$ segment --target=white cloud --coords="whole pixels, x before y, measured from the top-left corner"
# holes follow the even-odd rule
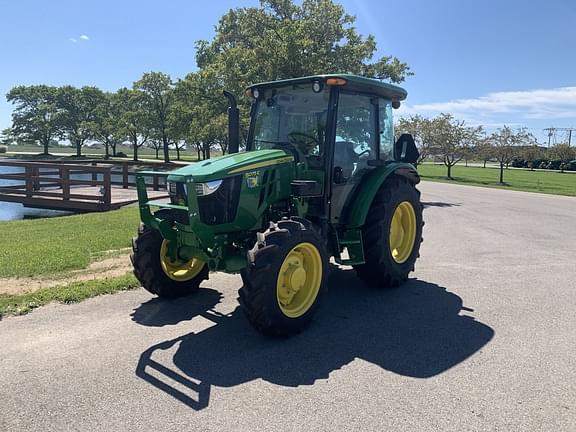
[[[413,105],[405,108],[404,113],[409,114],[413,113],[434,114],[442,112],[451,113],[460,118],[491,119],[500,119],[504,117],[517,120],[530,120],[565,119],[576,118],[576,87],[562,87],[558,88],[530,90],[526,91],[494,92],[477,98],[459,99],[448,101]]]
[[[78,37],[72,37],[68,38],[69,41],[73,43],[77,43],[80,41],[85,41],[89,40],[89,36],[83,34]]]

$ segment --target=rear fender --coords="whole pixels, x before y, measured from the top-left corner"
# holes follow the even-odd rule
[[[354,195],[354,199],[349,203],[347,212],[343,224],[345,230],[359,228],[363,226],[375,196],[379,189],[389,176],[393,175],[402,176],[414,185],[420,183],[420,177],[415,167],[411,164],[399,162],[395,162],[382,166],[376,167],[364,180],[357,191]]]

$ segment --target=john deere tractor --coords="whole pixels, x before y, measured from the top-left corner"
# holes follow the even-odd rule
[[[224,92],[229,101],[229,154],[194,163],[165,174],[171,200],[149,201],[144,175],[137,175],[139,206],[142,223],[133,244],[132,261],[135,275],[145,289],[160,297],[174,297],[192,294],[211,272],[241,273],[243,282],[238,299],[248,319],[257,330],[267,335],[286,336],[298,332],[310,322],[317,307],[320,295],[325,290],[330,258],[339,264],[352,266],[361,280],[376,287],[396,287],[406,281],[419,254],[422,232],[422,207],[416,185],[420,178],[413,164],[419,156],[412,137],[404,134],[394,143],[392,111],[408,95],[404,89],[372,79],[346,74],[314,76],[256,84],[247,88],[246,94],[253,99],[246,151],[239,153],[238,112],[234,95]]]

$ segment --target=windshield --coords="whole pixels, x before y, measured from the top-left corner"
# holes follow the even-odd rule
[[[305,84],[264,90],[258,101],[255,111],[253,138],[253,149],[284,148],[293,152],[298,159],[304,158],[313,165],[321,164],[324,148],[329,94],[329,90],[325,89],[317,93],[312,92],[312,84]]]

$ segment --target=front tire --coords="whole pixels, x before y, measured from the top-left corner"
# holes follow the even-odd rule
[[[200,284],[203,280],[208,279],[208,267],[204,262],[194,259],[187,262],[172,262],[167,255],[167,249],[168,243],[157,230],[151,229],[141,224],[138,231],[138,236],[132,241],[133,251],[130,257],[133,265],[135,276],[147,291],[162,298],[174,298],[188,295],[198,290]]]
[[[328,261],[324,246],[321,238],[306,221],[284,220],[271,226],[248,254],[249,264],[242,272],[243,286],[239,291],[239,300],[246,315],[253,327],[263,334],[271,336],[289,336],[299,332],[310,323],[317,307],[319,296],[325,286]]]
[[[418,257],[422,236],[423,221],[422,216],[423,207],[420,201],[420,192],[403,177],[393,176],[386,180],[377,193],[372,204],[362,231],[362,235],[365,257],[365,264],[354,266],[359,277],[367,284],[376,287],[397,287],[406,281],[410,272],[414,270],[414,264]]]

